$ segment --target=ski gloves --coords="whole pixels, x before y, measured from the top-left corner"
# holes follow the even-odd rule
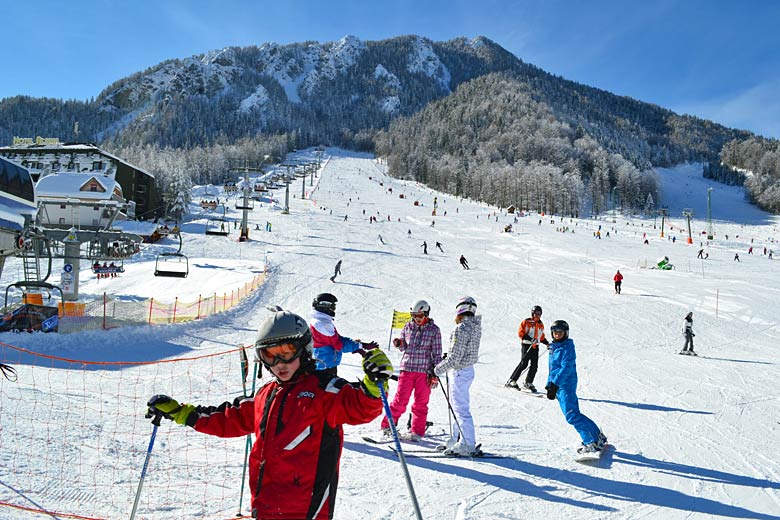
[[[547,398],[550,400],[555,400],[558,389],[559,387],[554,383],[550,382],[544,387],[547,391]]]
[[[189,416],[195,409],[195,405],[180,404],[175,400],[165,395],[159,394],[152,397],[147,404],[148,408],[147,417],[158,414],[181,425],[185,425]]]
[[[432,390],[437,388],[439,384],[439,378],[435,375],[430,373],[427,377],[427,383],[430,389]]]
[[[378,344],[376,341],[367,342],[363,342],[359,340],[357,340],[360,344],[362,349],[369,351],[376,349],[380,346]]]
[[[393,373],[393,366],[385,353],[380,348],[375,348],[366,354],[363,361],[363,367],[365,375],[363,379],[363,385],[367,393],[374,397],[379,397],[380,393],[378,384],[382,384],[386,392],[388,385],[387,381]]]

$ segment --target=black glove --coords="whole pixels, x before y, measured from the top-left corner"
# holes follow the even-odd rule
[[[549,342],[546,338],[542,340],[541,339],[541,344],[542,342],[545,346],[549,346]]]
[[[374,341],[370,341],[372,342],[360,342],[362,349],[366,350],[367,351],[373,350],[379,347],[378,343]]]
[[[551,382],[550,382],[544,387],[547,391],[547,398],[550,400],[555,400],[556,398],[557,392],[559,387],[555,384]]]

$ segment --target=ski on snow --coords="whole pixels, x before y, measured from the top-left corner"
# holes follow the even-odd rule
[[[442,450],[410,449],[411,450],[404,449],[403,452],[405,456],[420,458],[438,458],[454,460],[461,459],[468,459],[472,460],[485,459],[511,459],[516,457],[492,453],[487,453],[480,450],[478,445],[477,449],[479,453],[472,456],[464,455],[455,455],[447,454]],[[394,446],[390,446],[390,449],[397,454],[397,450]]]

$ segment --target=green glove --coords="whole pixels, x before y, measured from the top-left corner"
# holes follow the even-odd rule
[[[162,394],[159,394],[152,397],[147,404],[148,408],[147,415],[149,416],[159,414],[167,419],[172,420],[178,424],[185,425],[190,414],[195,410],[195,406],[186,404],[181,405],[174,399]]]
[[[381,349],[377,348],[370,351],[365,357],[363,363],[363,368],[365,373],[363,384],[368,394],[374,397],[379,397],[380,393],[378,384],[382,384],[386,392],[388,387],[388,380],[393,373],[393,367],[390,361],[384,352]]]

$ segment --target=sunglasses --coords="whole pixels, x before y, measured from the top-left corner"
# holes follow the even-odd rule
[[[282,344],[263,348],[258,347],[256,351],[259,358],[264,364],[270,367],[277,365],[279,363],[289,363],[293,361],[301,355],[303,349],[300,349],[295,345],[291,343]]]

